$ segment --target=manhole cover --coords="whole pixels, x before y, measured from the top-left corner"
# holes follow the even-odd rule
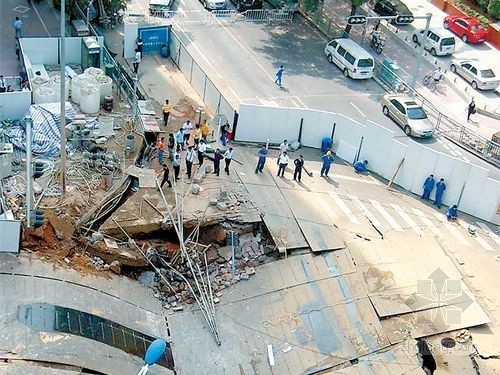
[[[441,340],[441,345],[446,348],[452,348],[456,345],[456,341],[452,338],[446,337]]]

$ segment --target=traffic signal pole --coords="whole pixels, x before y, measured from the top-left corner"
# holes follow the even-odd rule
[[[32,196],[32,141],[32,119],[28,117],[25,121],[26,143],[26,206],[26,224],[27,228],[31,228],[31,218]]]
[[[425,50],[425,46],[427,42],[429,28],[432,15],[431,13],[427,13],[425,19],[426,17],[426,24],[422,41],[419,47],[419,52],[417,60],[410,85],[410,87],[414,90],[416,90],[416,87],[417,77],[420,69],[421,61],[423,58]]]
[[[370,20],[380,21],[381,20],[388,20],[395,21],[396,24],[401,25],[411,23],[415,19],[426,19],[426,24],[423,37],[421,43],[419,47],[419,51],[417,60],[415,68],[411,80],[410,86],[414,91],[416,84],[419,70],[420,70],[421,61],[423,57],[427,40],[427,36],[430,26],[430,22],[432,17],[432,13],[428,13],[424,16],[401,15],[393,16],[374,16],[354,15],[347,18],[347,23],[350,25],[364,25]]]

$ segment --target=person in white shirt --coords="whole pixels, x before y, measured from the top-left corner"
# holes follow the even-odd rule
[[[279,156],[278,161],[278,163],[279,167],[277,176],[279,177],[281,174],[281,177],[284,177],[284,173],[286,168],[289,161],[289,158],[286,151],[285,151]]]
[[[182,126],[184,137],[184,142],[186,145],[187,147],[188,143],[193,127],[193,126],[190,120],[187,120]]]
[[[142,56],[140,51],[138,50],[140,49],[136,49],[135,51],[135,55],[133,63],[134,71],[135,74],[139,73],[138,72],[139,65],[142,59]]]
[[[223,156],[224,156],[225,164],[225,171],[228,176],[229,174],[229,166],[231,162],[233,154],[233,148],[228,148],[230,149],[226,150]]]
[[[442,79],[443,74],[441,70],[441,67],[438,67],[437,69],[433,71],[432,76],[436,84]]]
[[[288,146],[289,148],[288,141],[286,139],[280,144],[279,149],[278,162],[277,162],[279,166],[279,158],[283,153],[288,151]]]
[[[201,139],[198,145],[198,156],[199,166],[201,167],[203,164],[204,158],[204,154],[206,151],[207,147],[205,141],[202,139]]]
[[[188,179],[191,179],[191,175],[192,167],[196,154],[195,156],[195,150],[194,152],[193,146],[189,146],[186,155],[186,174],[188,175]]]

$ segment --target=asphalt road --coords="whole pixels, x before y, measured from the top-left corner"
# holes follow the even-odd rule
[[[56,36],[60,35],[59,16],[54,9],[49,6],[47,0],[32,4],[27,0],[0,0],[0,17],[4,22],[0,22],[0,74],[7,76],[18,75],[19,68],[15,53],[15,40],[14,36],[13,21],[17,15],[23,23],[23,36],[28,37],[35,36],[39,37]]]
[[[179,22],[175,27],[191,53],[230,102],[236,107],[243,102],[307,108],[339,112],[363,122],[366,118],[394,131],[404,144],[410,141],[398,126],[382,114],[379,99],[385,92],[374,80],[357,81],[344,78],[340,70],[326,60],[323,50],[326,41],[323,36],[300,16],[296,16],[292,23],[276,24],[241,22],[228,25],[202,22],[189,22],[195,19],[205,20],[203,7],[198,0],[176,0],[175,9],[184,14],[182,19],[188,22]],[[490,176],[500,179],[499,170],[443,138],[438,136],[432,139],[418,141],[436,150],[482,166],[490,170]],[[274,73],[279,64],[284,64],[286,69],[283,80],[284,90],[274,84]],[[54,19],[54,12],[46,11],[41,14],[43,19],[48,18],[45,24],[57,29],[57,23]],[[137,9],[148,9],[148,0],[132,0],[129,6]],[[46,6],[45,1],[36,6]],[[44,35],[43,27],[39,35]]]

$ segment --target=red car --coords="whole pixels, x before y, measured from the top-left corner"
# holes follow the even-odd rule
[[[450,15],[445,18],[444,21],[443,27],[450,30],[456,34],[461,38],[463,42],[478,43],[484,42],[488,33],[487,26],[483,24],[479,21],[471,17],[459,15]]]

